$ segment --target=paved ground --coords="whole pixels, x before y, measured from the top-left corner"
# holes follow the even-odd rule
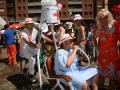
[[[3,48],[2,51],[2,53],[0,55],[0,90],[38,90],[38,87],[35,87],[39,84],[38,83],[33,85],[35,85],[32,89],[33,84],[28,80],[29,79],[25,77],[21,71],[19,62],[18,64],[14,66],[12,65],[8,65],[7,62],[7,57],[6,52]],[[43,87],[44,85],[44,90],[48,90],[50,89],[45,89],[49,86],[46,87],[46,84],[48,84],[48,81],[47,81],[45,76],[42,74],[42,79],[44,84]],[[38,76],[39,75],[35,76],[38,77]]]
[[[14,80],[18,78],[15,76],[18,76],[16,75],[21,76],[20,73],[19,67],[17,66],[11,66],[7,65],[5,59],[4,61],[0,61],[0,73],[1,71],[0,76],[0,90],[9,90],[7,89],[12,90],[16,90],[16,88],[17,88],[15,83]],[[17,79],[16,81],[18,81]],[[20,81],[20,80],[19,79],[19,81]]]

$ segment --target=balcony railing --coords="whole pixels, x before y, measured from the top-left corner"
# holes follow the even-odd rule
[[[34,10],[28,10],[28,13],[41,13],[41,10],[36,10],[32,9]]]
[[[41,2],[34,2],[32,3],[28,3],[28,6],[41,6]]]
[[[82,1],[69,1],[68,4],[82,4]]]
[[[5,3],[2,1],[0,1],[0,3]]]
[[[80,9],[69,9],[69,12],[82,12],[82,11],[81,7]]]

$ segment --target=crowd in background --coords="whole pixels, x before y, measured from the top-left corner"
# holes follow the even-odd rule
[[[117,81],[118,89],[120,85],[120,63],[119,52],[120,30],[120,23],[119,19],[120,15],[116,13],[116,16],[114,20],[112,14],[109,10],[105,9],[101,9],[98,13],[96,17],[96,20],[89,25],[86,24],[83,17],[79,14],[74,15],[74,16],[73,20],[68,21],[54,25],[54,32],[51,31],[51,24],[42,23],[42,24],[33,21],[32,18],[26,18],[24,22],[16,23],[10,23],[4,26],[4,27],[0,32],[0,44],[4,44],[6,47],[8,58],[8,64],[11,65],[16,65],[19,60],[19,58],[23,57],[27,59],[28,59],[28,68],[29,76],[31,81],[34,82],[36,81],[35,77],[34,77],[36,72],[34,68],[35,68],[36,59],[37,51],[38,48],[41,48],[42,52],[41,54],[45,53],[46,55],[47,56],[55,54],[55,70],[56,74],[64,74],[69,75],[72,77],[72,81],[74,88],[77,88],[74,90],[80,90],[78,89],[82,88],[82,90],[87,90],[87,83],[86,81],[91,78],[93,78],[93,80],[92,84],[93,90],[98,90],[98,82],[99,78],[111,78],[116,80]],[[77,53],[79,47],[80,48],[88,55],[90,59],[90,63],[94,63],[97,64],[93,67],[86,67],[84,61],[85,58],[82,53],[78,52]],[[80,66],[85,67],[84,69],[79,67],[79,70],[77,66],[78,63],[75,63],[81,58]],[[56,42],[56,44],[59,49],[56,51],[55,45],[54,42]],[[44,62],[42,59],[40,63]],[[54,34],[55,38],[54,40],[53,36]],[[41,37],[40,42],[39,41],[39,37],[40,39]]]

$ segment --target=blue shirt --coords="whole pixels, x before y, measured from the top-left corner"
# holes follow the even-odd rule
[[[57,51],[54,58],[55,58],[55,67],[54,67],[56,74],[62,74],[60,75],[65,74],[68,72],[73,71],[77,69],[78,69],[78,56],[76,55],[75,59],[72,65],[69,67],[66,66],[67,60],[67,55],[68,57],[71,53],[71,51],[67,51],[63,49],[61,49],[57,50]]]
[[[16,30],[11,29],[6,29],[8,30],[5,30],[4,34],[6,46],[7,45],[15,44],[16,42],[15,36],[16,34]]]

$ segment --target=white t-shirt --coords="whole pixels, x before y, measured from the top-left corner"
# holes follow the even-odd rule
[[[29,31],[26,27],[21,33],[22,37],[22,41],[20,47],[20,55],[24,57],[25,57],[25,54],[29,52],[30,53],[34,55],[36,55],[37,51],[36,52],[36,48],[32,47],[26,43],[24,39],[29,39],[31,42],[36,43],[36,39],[38,34],[38,32],[34,27],[31,34],[30,33],[30,29]]]

